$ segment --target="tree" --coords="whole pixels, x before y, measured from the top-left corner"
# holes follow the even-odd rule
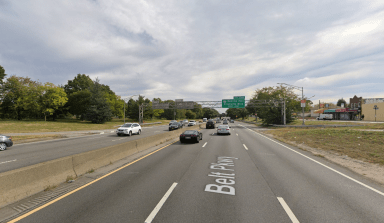
[[[346,101],[342,98],[337,101],[337,106],[341,106],[342,102],[344,105],[344,107],[347,107],[347,105]]]
[[[194,109],[192,109],[192,112],[196,114],[195,117],[196,118],[203,118],[204,112],[202,108],[202,105],[195,103],[194,105]]]
[[[154,109],[153,112],[153,116],[157,118],[161,118],[164,112],[164,109]],[[162,103],[162,100],[159,98],[154,98],[153,101],[157,101],[158,103]]]
[[[22,77],[12,76],[7,79],[7,80],[1,87],[1,91],[3,95],[2,100],[1,106],[2,114],[3,118],[7,118],[16,119],[20,120],[27,117],[35,117],[39,115],[40,107],[39,99],[42,93],[40,87],[41,83],[34,81],[27,77],[26,78]]]
[[[185,115],[187,119],[195,119],[196,117],[196,113],[192,112],[194,111],[188,110],[187,110]]]
[[[42,89],[42,93],[43,93],[40,98],[41,111],[44,115],[46,120],[47,115],[52,115],[61,107],[63,107],[68,100],[67,95],[64,90],[63,88],[58,87],[51,83],[47,82],[45,85],[40,87]]]
[[[91,94],[90,90],[89,90],[94,84],[90,77],[84,74],[78,74],[73,80],[69,80],[67,84],[65,86],[64,84],[64,89],[67,95],[68,99],[68,101],[65,107],[71,114],[75,115],[82,120],[84,120],[84,115],[86,111],[89,107],[90,106]]]
[[[90,105],[87,109],[85,113],[85,119],[92,122],[92,123],[101,124],[111,120],[113,115],[110,106],[107,101],[104,94],[103,89],[101,84],[100,84],[98,79],[96,79],[94,83],[90,88],[91,97],[90,98]]]
[[[113,116],[116,116],[123,117],[124,101],[112,91],[108,85],[105,85],[101,84],[103,92],[104,92],[104,96],[109,104],[112,111]]]
[[[204,118],[208,118],[209,119],[219,116],[219,112],[215,109],[211,108],[203,108],[203,114]]]
[[[164,112],[164,109],[154,109],[153,112],[153,116],[157,118],[160,118]]]
[[[162,117],[168,120],[172,120],[174,119],[174,115],[175,109],[165,109],[163,115],[162,113]],[[175,102],[172,100],[167,100],[163,102],[165,103],[169,103],[170,105],[170,107],[174,107],[175,106]]]
[[[254,95],[250,101],[246,108],[249,112],[253,114],[257,113],[257,116],[261,118],[263,125],[276,124],[283,124],[282,115],[281,113],[282,109],[282,103],[276,103],[276,101],[285,99],[286,103],[286,122],[289,123],[293,121],[292,113],[297,112],[301,110],[299,97],[294,93],[292,88],[286,87],[281,85],[277,87],[267,87],[260,89],[256,90]],[[264,100],[264,103],[262,105],[258,100]],[[254,105],[252,108],[252,104]]]
[[[7,74],[5,74],[5,70],[0,64],[0,84],[2,85],[4,83],[3,80]]]

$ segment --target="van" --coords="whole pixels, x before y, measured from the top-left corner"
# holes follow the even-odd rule
[[[203,122],[207,122],[207,118],[203,118]]]
[[[333,114],[320,114],[319,118],[318,116],[317,119],[318,120],[332,120],[333,118]]]

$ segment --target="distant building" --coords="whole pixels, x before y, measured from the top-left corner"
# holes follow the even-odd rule
[[[365,117],[364,118],[363,120],[368,121],[384,121],[384,98],[364,98],[366,99],[362,99],[361,115]]]
[[[358,112],[355,112],[351,118],[354,119],[358,119],[358,121],[361,117],[361,111],[362,99],[363,101],[362,97],[357,97],[356,95],[352,98],[350,98],[349,107],[353,110]]]

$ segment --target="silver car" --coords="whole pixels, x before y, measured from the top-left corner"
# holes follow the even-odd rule
[[[3,135],[0,135],[0,151],[6,150],[8,148],[6,147],[11,147],[13,144],[12,137],[7,136]]]
[[[230,130],[230,126],[226,125],[219,125],[217,128],[217,135],[226,134],[231,135]]]

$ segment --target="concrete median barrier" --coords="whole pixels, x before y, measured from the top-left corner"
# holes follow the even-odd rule
[[[91,170],[95,170],[136,153],[179,137],[185,130],[200,129],[203,123],[195,126],[181,129],[127,142],[112,146],[66,157],[53,160],[6,172],[0,174],[0,207],[4,206],[44,190],[48,187],[57,185],[64,182],[68,176],[74,177],[82,175]]]
[[[74,176],[76,175],[73,169],[72,161],[72,157],[65,157],[58,159],[54,160],[37,164],[30,166],[6,172],[0,173],[0,207],[5,205],[16,201],[42,191],[50,186],[57,185],[65,181],[68,176]]]
[[[118,160],[122,159],[131,155],[138,152],[137,147],[137,140],[134,140],[120,144],[107,147],[79,154],[74,155],[72,156],[73,164],[73,168],[77,176],[87,173],[91,170],[95,170],[99,168],[110,164]]]

